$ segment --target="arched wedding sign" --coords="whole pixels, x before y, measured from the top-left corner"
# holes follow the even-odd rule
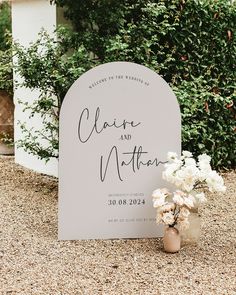
[[[146,67],[137,64],[126,62],[113,62],[95,67],[84,74],[71,86],[64,100],[60,114],[59,197],[59,239],[66,240],[86,239],[131,238],[158,237],[162,235],[162,227],[155,224],[155,211],[152,206],[151,194],[155,188],[165,186],[161,176],[167,152],[174,151],[180,154],[181,146],[181,119],[179,107],[175,95],[167,83],[157,74]]]

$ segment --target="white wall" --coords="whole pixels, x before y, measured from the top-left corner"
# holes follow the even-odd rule
[[[16,0],[12,2],[12,29],[13,39],[19,41],[23,46],[28,46],[30,42],[34,41],[38,38],[38,34],[41,29],[42,28],[46,29],[49,34],[52,34],[56,27],[57,15],[56,7],[51,5],[49,1],[45,0]],[[33,92],[25,88],[17,88],[14,93],[15,111],[15,141],[22,139],[22,134],[18,122],[27,122],[27,126],[38,129],[42,126],[40,118],[38,117],[29,120],[27,113],[23,112],[22,107],[18,102],[18,99],[31,102],[38,97],[38,93],[35,89]],[[21,149],[16,147],[15,152],[15,162],[40,173],[44,173],[50,175],[57,176],[58,172],[58,161],[54,159],[45,164],[45,162],[38,159],[34,156],[28,154]],[[15,74],[13,79],[19,81],[19,77]]]

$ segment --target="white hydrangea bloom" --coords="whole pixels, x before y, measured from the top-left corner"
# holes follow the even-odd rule
[[[207,177],[208,175],[212,170],[210,165],[211,157],[205,154],[201,154],[203,155],[198,156],[198,165],[200,172],[199,179],[200,181],[204,181]]]
[[[163,170],[162,177],[162,178],[168,182],[173,183],[175,178],[175,171],[178,170],[174,168],[176,167],[168,167],[164,172]]]
[[[177,153],[173,152],[168,152],[167,155],[167,159],[170,163],[171,162],[176,159],[178,158],[178,157]]]
[[[183,194],[179,193],[181,191],[177,191],[173,193],[174,197],[173,195],[173,202],[180,206],[182,206],[184,204],[184,200],[182,196],[181,195]]]
[[[194,206],[196,202],[196,199],[194,195],[190,194],[189,193],[188,197],[191,201],[192,199]],[[192,190],[191,194],[193,192]]]
[[[211,157],[205,154],[199,156],[197,163],[193,158],[191,153],[187,151],[183,151],[182,155],[179,159],[177,154],[172,152],[168,153],[168,163],[164,164],[165,169],[162,174],[163,179],[176,186],[178,189],[171,195],[167,189],[158,189],[154,191],[152,195],[153,199],[153,205],[157,210],[157,215],[156,219],[157,223],[161,222],[171,226],[178,224],[181,229],[187,229],[189,226],[189,221],[190,209],[197,205],[206,201],[205,193],[196,191],[204,185],[207,185],[210,191],[217,191],[224,192],[226,188],[222,177],[217,172],[212,170],[210,163]],[[172,195],[172,200],[168,199]]]
[[[162,210],[163,212],[167,212],[171,211],[175,209],[175,205],[172,203],[167,203],[162,206]]]
[[[152,194],[153,200],[153,207],[156,208],[163,206],[165,203],[166,205],[166,197],[168,196],[169,192],[166,188],[162,188],[164,189],[159,189],[155,190]]]
[[[187,151],[183,151],[182,153],[183,157],[187,158],[191,158],[193,156],[191,152]]]
[[[187,199],[185,196],[184,201],[184,205],[185,205],[190,209],[194,207],[194,203],[192,199],[187,197]]]
[[[181,189],[182,190],[189,192],[193,189],[196,182],[197,178],[199,174],[197,167],[193,166],[186,166],[188,167],[183,167],[182,169],[176,172],[176,180],[175,185]]]
[[[211,157],[205,154],[200,155],[198,157],[198,161],[204,163],[202,162],[209,163],[210,163],[211,159]]]
[[[224,186],[224,182],[222,177],[215,171],[211,171],[206,179],[206,182],[210,191],[213,192],[224,192],[226,191],[226,187]]]
[[[173,213],[171,211],[169,212],[164,213],[162,219],[165,224],[170,225],[174,224],[175,220]]]
[[[192,166],[196,167],[196,161],[192,158],[186,158],[185,161],[185,166]]]
[[[209,174],[212,170],[210,164],[206,162],[199,162],[198,167],[199,165],[199,181],[205,181],[205,180]]]
[[[178,188],[181,188],[183,181],[183,180],[180,170],[178,171],[171,177],[169,182],[176,185]]]
[[[171,165],[175,168],[175,170],[180,168],[183,164],[183,161],[179,159],[175,159],[172,164],[171,162]]]
[[[176,160],[171,163],[167,163],[164,165],[165,169],[165,171],[164,171],[167,176],[173,176],[178,169],[180,169],[180,168],[182,165],[183,164],[181,160],[176,159]]]
[[[211,167],[209,162],[200,161],[198,164],[199,169],[203,171],[209,172],[212,171]]]
[[[153,190],[152,197],[156,199],[162,198],[165,198],[166,196],[165,192],[161,189],[156,189],[154,192]]]
[[[162,198],[153,199],[153,207],[156,208],[163,206],[165,203],[166,205],[165,197],[160,197]]]

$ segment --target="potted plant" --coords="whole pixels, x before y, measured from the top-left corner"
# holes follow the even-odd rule
[[[179,229],[183,234],[183,238],[198,238],[200,231],[200,222],[198,227],[193,236],[191,231],[193,226],[191,218],[191,215],[196,213],[200,204],[206,202],[206,198],[204,192],[200,191],[203,189],[209,189],[210,192],[224,192],[226,188],[223,179],[216,171],[212,170],[210,163],[211,158],[205,154],[198,156],[197,162],[193,157],[192,153],[187,151],[183,151],[182,156],[178,158],[177,153],[169,152],[167,156],[168,161],[165,165],[165,169],[162,175],[163,179],[175,186],[176,188],[175,192],[170,192],[165,188],[155,190],[152,195],[153,199],[153,205],[157,212],[156,222],[161,223],[166,225],[163,241],[164,243],[164,248],[166,252],[179,252],[181,239]]]

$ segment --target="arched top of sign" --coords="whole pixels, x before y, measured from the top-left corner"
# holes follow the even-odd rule
[[[166,159],[167,151],[175,151],[180,153],[181,145],[181,122],[179,106],[175,96],[168,84],[157,74],[144,66],[127,62],[113,62],[95,67],[84,74],[71,86],[63,102],[60,114],[60,150],[59,173],[59,239],[117,238],[152,237],[161,235],[161,228],[155,225],[155,210],[153,210],[150,196],[153,189],[162,185],[161,173]]]
[[[66,113],[66,105],[69,104],[71,108],[72,99],[76,99],[77,96],[73,96],[73,92],[78,90],[81,86],[82,89],[93,90],[98,87],[111,87],[114,82],[122,82],[122,84],[125,82],[130,85],[129,83],[134,83],[134,89],[136,84],[137,88],[144,86],[145,87],[151,87],[158,88],[163,93],[164,91],[172,95],[166,97],[167,102],[171,103],[172,108],[176,108],[179,112],[179,116],[180,114],[179,105],[175,96],[170,86],[162,77],[152,70],[142,65],[130,62],[109,62],[111,63],[102,64],[93,68],[81,75],[72,85],[66,95],[61,108],[60,113],[62,117],[65,109]],[[145,76],[149,78],[145,80]],[[161,86],[161,90],[159,87]]]

